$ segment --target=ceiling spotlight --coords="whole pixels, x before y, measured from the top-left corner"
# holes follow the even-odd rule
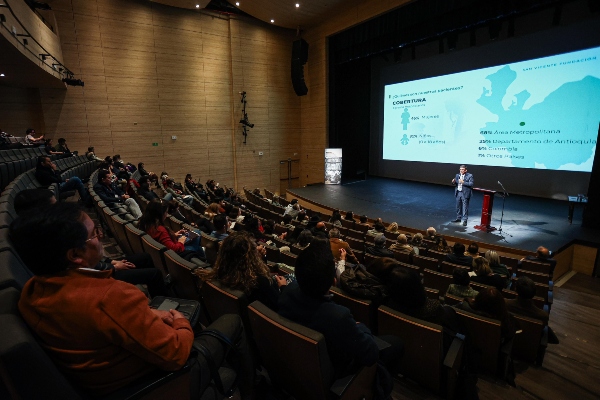
[[[276,21],[273,19],[271,19],[270,22],[273,23]]]
[[[301,4],[297,3],[295,4],[296,8],[299,8],[300,5]]]
[[[200,8],[200,5],[198,4],[197,3],[195,7],[197,8]]]
[[[236,2],[235,5],[239,7],[240,3],[241,2]]]
[[[0,73],[0,77],[5,77],[5,74],[4,73]]]

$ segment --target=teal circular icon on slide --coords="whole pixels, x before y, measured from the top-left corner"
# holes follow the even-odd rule
[[[525,122],[520,122],[519,126],[520,125],[521,126],[525,126]]]

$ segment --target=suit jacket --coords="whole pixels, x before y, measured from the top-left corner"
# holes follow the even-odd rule
[[[469,199],[471,196],[474,183],[473,175],[467,172],[465,175],[464,179],[464,183],[462,185],[462,191],[466,199]],[[460,176],[460,174],[456,174],[455,179],[455,197],[458,193],[458,188]]]
[[[332,254],[337,262],[340,258],[340,254],[339,250],[343,248],[347,252],[346,257],[347,261],[355,264],[359,263],[348,243],[338,238],[329,238]]]
[[[121,203],[124,201],[122,197],[124,193],[122,190],[115,185],[111,184],[108,186],[98,181],[93,187],[95,192],[101,199],[105,204]]]
[[[42,185],[47,186],[51,185],[53,183],[61,183],[64,181],[61,177],[59,172],[52,169],[52,168],[40,166],[36,168],[35,177]]]
[[[473,257],[464,255],[457,256],[457,255],[453,253],[450,253],[446,255],[446,261],[455,264],[467,266],[467,267],[472,268]]]

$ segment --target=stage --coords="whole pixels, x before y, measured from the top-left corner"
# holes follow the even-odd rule
[[[576,205],[572,225],[568,220],[568,202],[563,201],[516,195],[511,195],[506,198],[501,233],[497,230],[488,233],[474,229],[481,221],[482,194],[475,192],[470,200],[468,226],[450,222],[456,218],[455,209],[454,186],[441,185],[374,177],[370,177],[366,180],[342,185],[326,185],[322,184],[288,190],[293,196],[343,210],[350,210],[359,215],[366,215],[370,218],[381,218],[387,223],[396,222],[401,226],[423,230],[432,225],[441,235],[464,239],[465,242],[474,241],[534,252],[538,246],[543,245],[554,251],[575,239],[596,242],[600,240],[598,231],[581,227],[582,205]],[[502,209],[502,197],[495,195],[491,226],[500,228]]]

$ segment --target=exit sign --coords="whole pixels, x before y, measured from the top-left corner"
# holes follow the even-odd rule
[[[157,146],[160,144],[158,142],[154,142],[153,141],[152,146]]]

